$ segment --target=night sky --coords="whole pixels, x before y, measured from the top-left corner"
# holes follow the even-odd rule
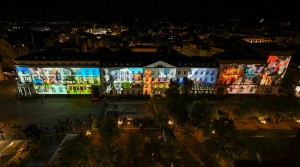
[[[73,0],[0,0],[0,21],[15,20],[21,21],[32,20],[76,20],[81,21],[120,20],[137,19],[182,20],[221,19],[231,19],[242,18],[257,19],[263,17],[273,19],[279,19],[300,20],[300,11],[296,0],[286,0],[282,1],[266,0],[233,0],[209,0],[205,1],[199,0],[186,0],[182,1],[158,0],[106,0],[107,1],[99,0],[85,0],[83,1]]]

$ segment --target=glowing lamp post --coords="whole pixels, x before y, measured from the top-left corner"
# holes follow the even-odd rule
[[[123,122],[120,118],[118,121],[118,124],[119,126],[123,124]]]

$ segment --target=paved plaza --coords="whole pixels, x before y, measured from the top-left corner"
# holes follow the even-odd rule
[[[49,97],[40,97],[28,99],[17,98],[15,90],[16,90],[16,84],[14,80],[9,80],[0,82],[0,118],[1,128],[4,133],[6,138],[10,138],[10,134],[5,131],[15,126],[20,127],[23,129],[30,124],[36,124],[43,128],[48,127],[48,131],[54,130],[54,126],[61,122],[68,120],[71,124],[76,124],[76,122],[85,123],[87,124],[89,120],[89,116],[92,116],[96,118],[99,118],[105,114],[101,112],[104,102],[105,101],[92,101],[87,97],[67,97],[63,96]]]
[[[38,156],[31,162],[30,166],[44,166],[50,158],[65,135],[70,132],[76,132],[82,130],[82,128],[89,128],[89,117],[92,116],[99,119],[105,114],[102,110],[105,101],[91,101],[89,97],[69,97],[63,96],[49,97],[49,96],[26,99],[20,98],[16,96],[17,85],[14,80],[0,81],[0,130],[3,132],[2,141],[9,141],[21,139],[27,139],[23,131],[25,129],[31,124],[36,124],[38,128],[46,133],[46,137],[44,142],[41,146]],[[68,122],[68,126],[61,126],[67,122]]]
[[[64,96],[50,96],[31,98],[21,98],[16,96],[16,92],[17,88],[16,81],[12,80],[8,80],[0,82],[0,128],[3,133],[2,141],[9,141],[21,139],[27,139],[23,131],[25,129],[31,124],[37,125],[39,129],[45,132],[46,136],[44,141],[37,156],[30,162],[30,166],[44,166],[49,160],[66,134],[79,132],[83,129],[89,129],[91,125],[90,116],[99,119],[103,118],[106,113],[113,111],[118,111],[121,118],[128,117],[134,118],[153,117],[153,112],[152,105],[149,100],[143,101],[104,101],[103,100],[97,101],[91,101],[89,97],[78,97],[74,96],[70,97]]]

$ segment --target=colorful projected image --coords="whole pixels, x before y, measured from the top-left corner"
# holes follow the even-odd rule
[[[218,68],[191,68],[185,77],[186,77],[190,80],[193,81],[193,87],[191,88],[194,94],[203,94],[212,93],[214,89],[214,85],[216,81]],[[177,78],[177,82],[181,84],[183,84],[184,80],[184,77],[180,77],[182,78]]]
[[[26,66],[15,66],[16,70],[18,74],[19,83],[20,82],[25,83],[30,83],[32,82],[32,78],[30,74],[29,68]]]
[[[189,72],[187,77],[195,83],[193,84],[214,84],[216,80],[217,72],[217,68],[191,68],[190,72]]]
[[[141,68],[104,68],[103,71],[104,82],[103,85],[104,93],[108,94],[114,91],[118,94],[122,94],[122,93],[125,89],[142,88],[142,73],[143,69]]]
[[[243,71],[243,67],[244,65],[242,64],[234,66],[232,65],[226,65],[222,64],[220,68],[220,74],[218,79],[217,84],[231,85],[232,84],[241,84],[237,82],[240,82],[242,79]]]
[[[59,84],[49,84],[45,83],[43,84],[36,84],[34,85],[35,89],[38,94],[65,94],[69,93],[67,91],[67,85]]]
[[[229,85],[231,86],[227,87],[227,90],[229,94],[254,94],[256,91],[258,86],[256,85]]]
[[[148,69],[146,71],[145,69],[144,75],[145,73],[145,77],[143,79],[144,85],[143,90],[143,94],[146,95],[150,95],[152,90],[152,84],[156,83],[158,79],[154,80],[153,81],[151,76],[152,74],[152,70]]]
[[[244,76],[242,84],[258,84],[260,77],[260,73],[263,71],[264,67],[263,65],[257,64],[253,64],[249,65],[246,65],[245,70]]]
[[[148,95],[150,95],[152,91],[152,88],[156,88],[165,89],[169,88],[170,81],[176,79],[176,68],[147,68],[144,70],[144,74],[143,83],[144,83],[143,90],[143,94]]]
[[[268,60],[267,61],[267,66],[264,70],[260,75],[261,75],[260,85],[270,85],[275,86],[280,85],[281,82],[284,76],[289,63],[291,58],[291,56],[269,56]]]
[[[36,67],[34,68],[29,68],[31,74],[33,79],[34,85],[35,83],[36,92],[40,94],[91,94],[91,85],[100,85],[100,75],[99,68],[42,68]]]
[[[70,94],[91,94],[91,85],[79,85],[75,84],[73,85],[67,85],[67,93]]]
[[[155,69],[155,68],[151,70],[154,72],[153,75],[154,78],[158,78],[160,80],[166,80],[170,82],[171,79],[175,79],[176,77],[176,68],[161,68]]]

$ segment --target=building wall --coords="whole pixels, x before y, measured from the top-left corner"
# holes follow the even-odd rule
[[[190,67],[178,67],[177,69],[177,73],[176,78],[179,83],[182,84],[184,83],[184,79],[185,77],[192,81],[193,82],[193,86],[190,91],[191,94],[213,94],[214,92],[214,88],[218,73],[218,68],[208,68]]]
[[[102,92],[100,92],[104,95],[131,94],[142,94],[143,86],[142,75],[143,77],[143,69],[140,67],[103,67],[105,68],[101,68],[101,81],[102,85],[101,88]]]
[[[222,94],[277,94],[282,80],[291,58],[290,56],[278,56],[270,55],[266,62],[252,60],[247,63],[240,61],[237,63],[228,63],[231,61],[226,61],[226,63],[220,64],[220,68],[186,67],[176,67],[160,61],[144,67],[92,67],[95,62],[88,62],[85,67],[74,67],[71,62],[68,63],[56,62],[61,64],[54,66],[45,62],[24,61],[30,64],[28,68],[26,65],[16,66],[18,71],[19,81],[24,88],[24,84],[33,83],[34,89],[31,93],[36,93],[41,94],[41,91],[46,94],[92,94],[91,85],[97,85],[100,89],[100,93],[104,95],[135,94],[153,95],[160,94],[164,94],[169,87],[171,81],[176,81],[182,84],[184,76],[193,81],[194,85],[189,92],[195,94],[205,94],[209,93]],[[60,80],[57,74],[51,74],[52,70],[60,71]],[[95,76],[93,70],[99,71]],[[51,78],[57,78],[56,82],[51,80]],[[95,82],[95,78],[101,82]],[[62,88],[55,89],[57,86]],[[27,89],[32,91],[32,88]]]
[[[16,66],[16,70],[18,74],[18,84],[19,88],[23,87],[27,87],[24,92],[20,89],[19,93],[25,96],[35,94],[92,94],[92,86],[101,86],[100,79],[100,75],[99,68],[87,67],[54,67],[24,66]]]
[[[216,82],[215,92],[221,93],[220,92],[220,88],[224,89],[224,94],[255,94],[257,90],[261,76],[262,71],[263,72],[264,68],[264,64],[237,64],[233,63],[231,64],[222,64],[220,65],[218,78]]]

